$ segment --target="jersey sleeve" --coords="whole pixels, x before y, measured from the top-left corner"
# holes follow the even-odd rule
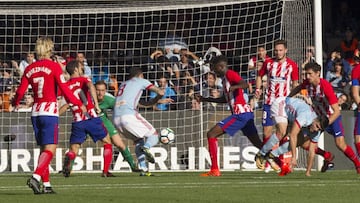
[[[322,80],[322,84],[324,92],[325,95],[328,100],[330,106],[331,105],[336,104],[338,101],[334,91],[330,83],[325,80]]]
[[[355,66],[351,73],[351,81],[352,86],[359,86],[360,84],[360,65],[356,65],[358,66]]]
[[[290,62],[293,69],[291,73],[291,77],[292,81],[298,81],[299,79],[299,69],[297,65],[294,61],[292,61]]]
[[[21,77],[21,82],[18,88],[17,89],[15,96],[12,103],[13,106],[17,106],[21,103],[20,102],[24,95],[27,90],[29,83],[28,79],[25,74],[24,74],[22,78]]]
[[[239,74],[238,75],[235,71],[229,70],[226,73],[226,77],[229,82],[231,85],[238,84],[242,79]]]

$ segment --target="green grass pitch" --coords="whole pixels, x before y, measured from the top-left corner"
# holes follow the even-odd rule
[[[227,202],[267,202],[284,202],[288,203],[301,202],[332,202],[336,203],[349,202],[360,202],[360,175],[356,174],[355,170],[349,171],[343,170],[339,171],[333,170],[325,173],[313,172],[311,177],[306,177],[303,171],[296,171],[284,177],[280,177],[275,173],[265,173],[258,171],[241,171],[223,172],[221,177],[199,177],[200,172],[155,172],[153,177],[141,177],[136,173],[114,173],[117,177],[102,178],[99,173],[74,173],[69,179],[57,174],[52,174],[51,179],[53,187],[57,194],[49,195],[34,195],[31,189],[25,185],[26,181],[30,174],[8,173],[0,173],[0,201],[6,203],[15,202],[38,203],[53,203],[112,202],[144,202],[148,203],[175,202],[185,203],[190,202],[214,202],[218,203]]]

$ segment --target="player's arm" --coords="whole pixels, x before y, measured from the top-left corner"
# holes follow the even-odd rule
[[[97,113],[100,113],[101,111],[100,107],[99,106],[98,99],[97,101],[96,89],[92,82],[90,81],[88,81],[87,84],[87,86],[90,92],[90,94],[93,100],[95,107]]]
[[[310,174],[314,160],[315,154],[315,150],[317,147],[317,143],[315,142],[310,141],[309,149],[308,154],[307,165],[306,172],[306,176],[311,176]]]
[[[12,100],[12,105],[16,110],[20,103],[20,102],[24,95],[27,90],[29,84],[28,80],[25,76],[24,74],[21,79],[21,82],[18,88],[17,89],[16,93],[13,99]]]
[[[148,108],[153,106],[154,105],[158,103],[158,101],[162,98],[165,93],[165,91],[164,90],[159,88],[155,86],[152,86],[148,89],[151,91],[155,92],[157,94],[156,97],[153,98],[148,101],[140,101],[139,104],[140,107]]]
[[[262,88],[261,90],[262,82],[262,76],[258,75],[256,78],[256,85],[255,96],[258,100],[259,99],[262,93]]]
[[[295,121],[291,128],[289,135],[290,139],[290,150],[292,154],[292,157],[291,162],[292,166],[296,166],[297,164],[296,155],[297,157],[297,151],[296,151],[298,135],[299,134],[301,129],[298,122]]]
[[[331,107],[333,110],[334,111],[333,114],[332,113],[329,117],[329,125],[330,125],[339,117],[341,113],[340,114],[340,109],[338,103],[335,103],[331,105]]]
[[[249,85],[246,81],[241,79],[238,83],[239,84],[232,85],[230,86],[229,91],[231,92],[237,89],[245,89],[249,87]]]

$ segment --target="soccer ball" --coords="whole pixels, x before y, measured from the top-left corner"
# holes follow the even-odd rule
[[[174,142],[175,142],[175,135],[173,130],[169,128],[165,128],[161,130],[160,133],[159,141],[163,144],[170,144]]]

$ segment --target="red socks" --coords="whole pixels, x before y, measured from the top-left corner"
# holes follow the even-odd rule
[[[208,144],[210,156],[212,165],[211,166],[211,170],[215,170],[213,169],[219,170],[217,158],[218,141],[217,138],[208,138]]]
[[[104,173],[108,173],[109,171],[110,166],[112,159],[112,154],[113,156],[112,149],[112,145],[110,144],[104,144],[104,154],[103,152],[104,164],[103,171]]]
[[[49,179],[49,165],[53,157],[53,155],[51,151],[45,150],[39,155],[38,165],[34,173],[42,177],[42,178]],[[43,181],[45,182],[44,179]],[[47,176],[46,174],[47,172]],[[46,177],[43,177],[44,176]]]
[[[356,154],[354,152],[352,148],[348,145],[347,144],[346,150],[345,148],[344,154],[353,162],[356,167],[360,167],[360,163],[358,159]]]
[[[358,156],[360,156],[360,142],[359,142],[355,144],[357,151]]]

